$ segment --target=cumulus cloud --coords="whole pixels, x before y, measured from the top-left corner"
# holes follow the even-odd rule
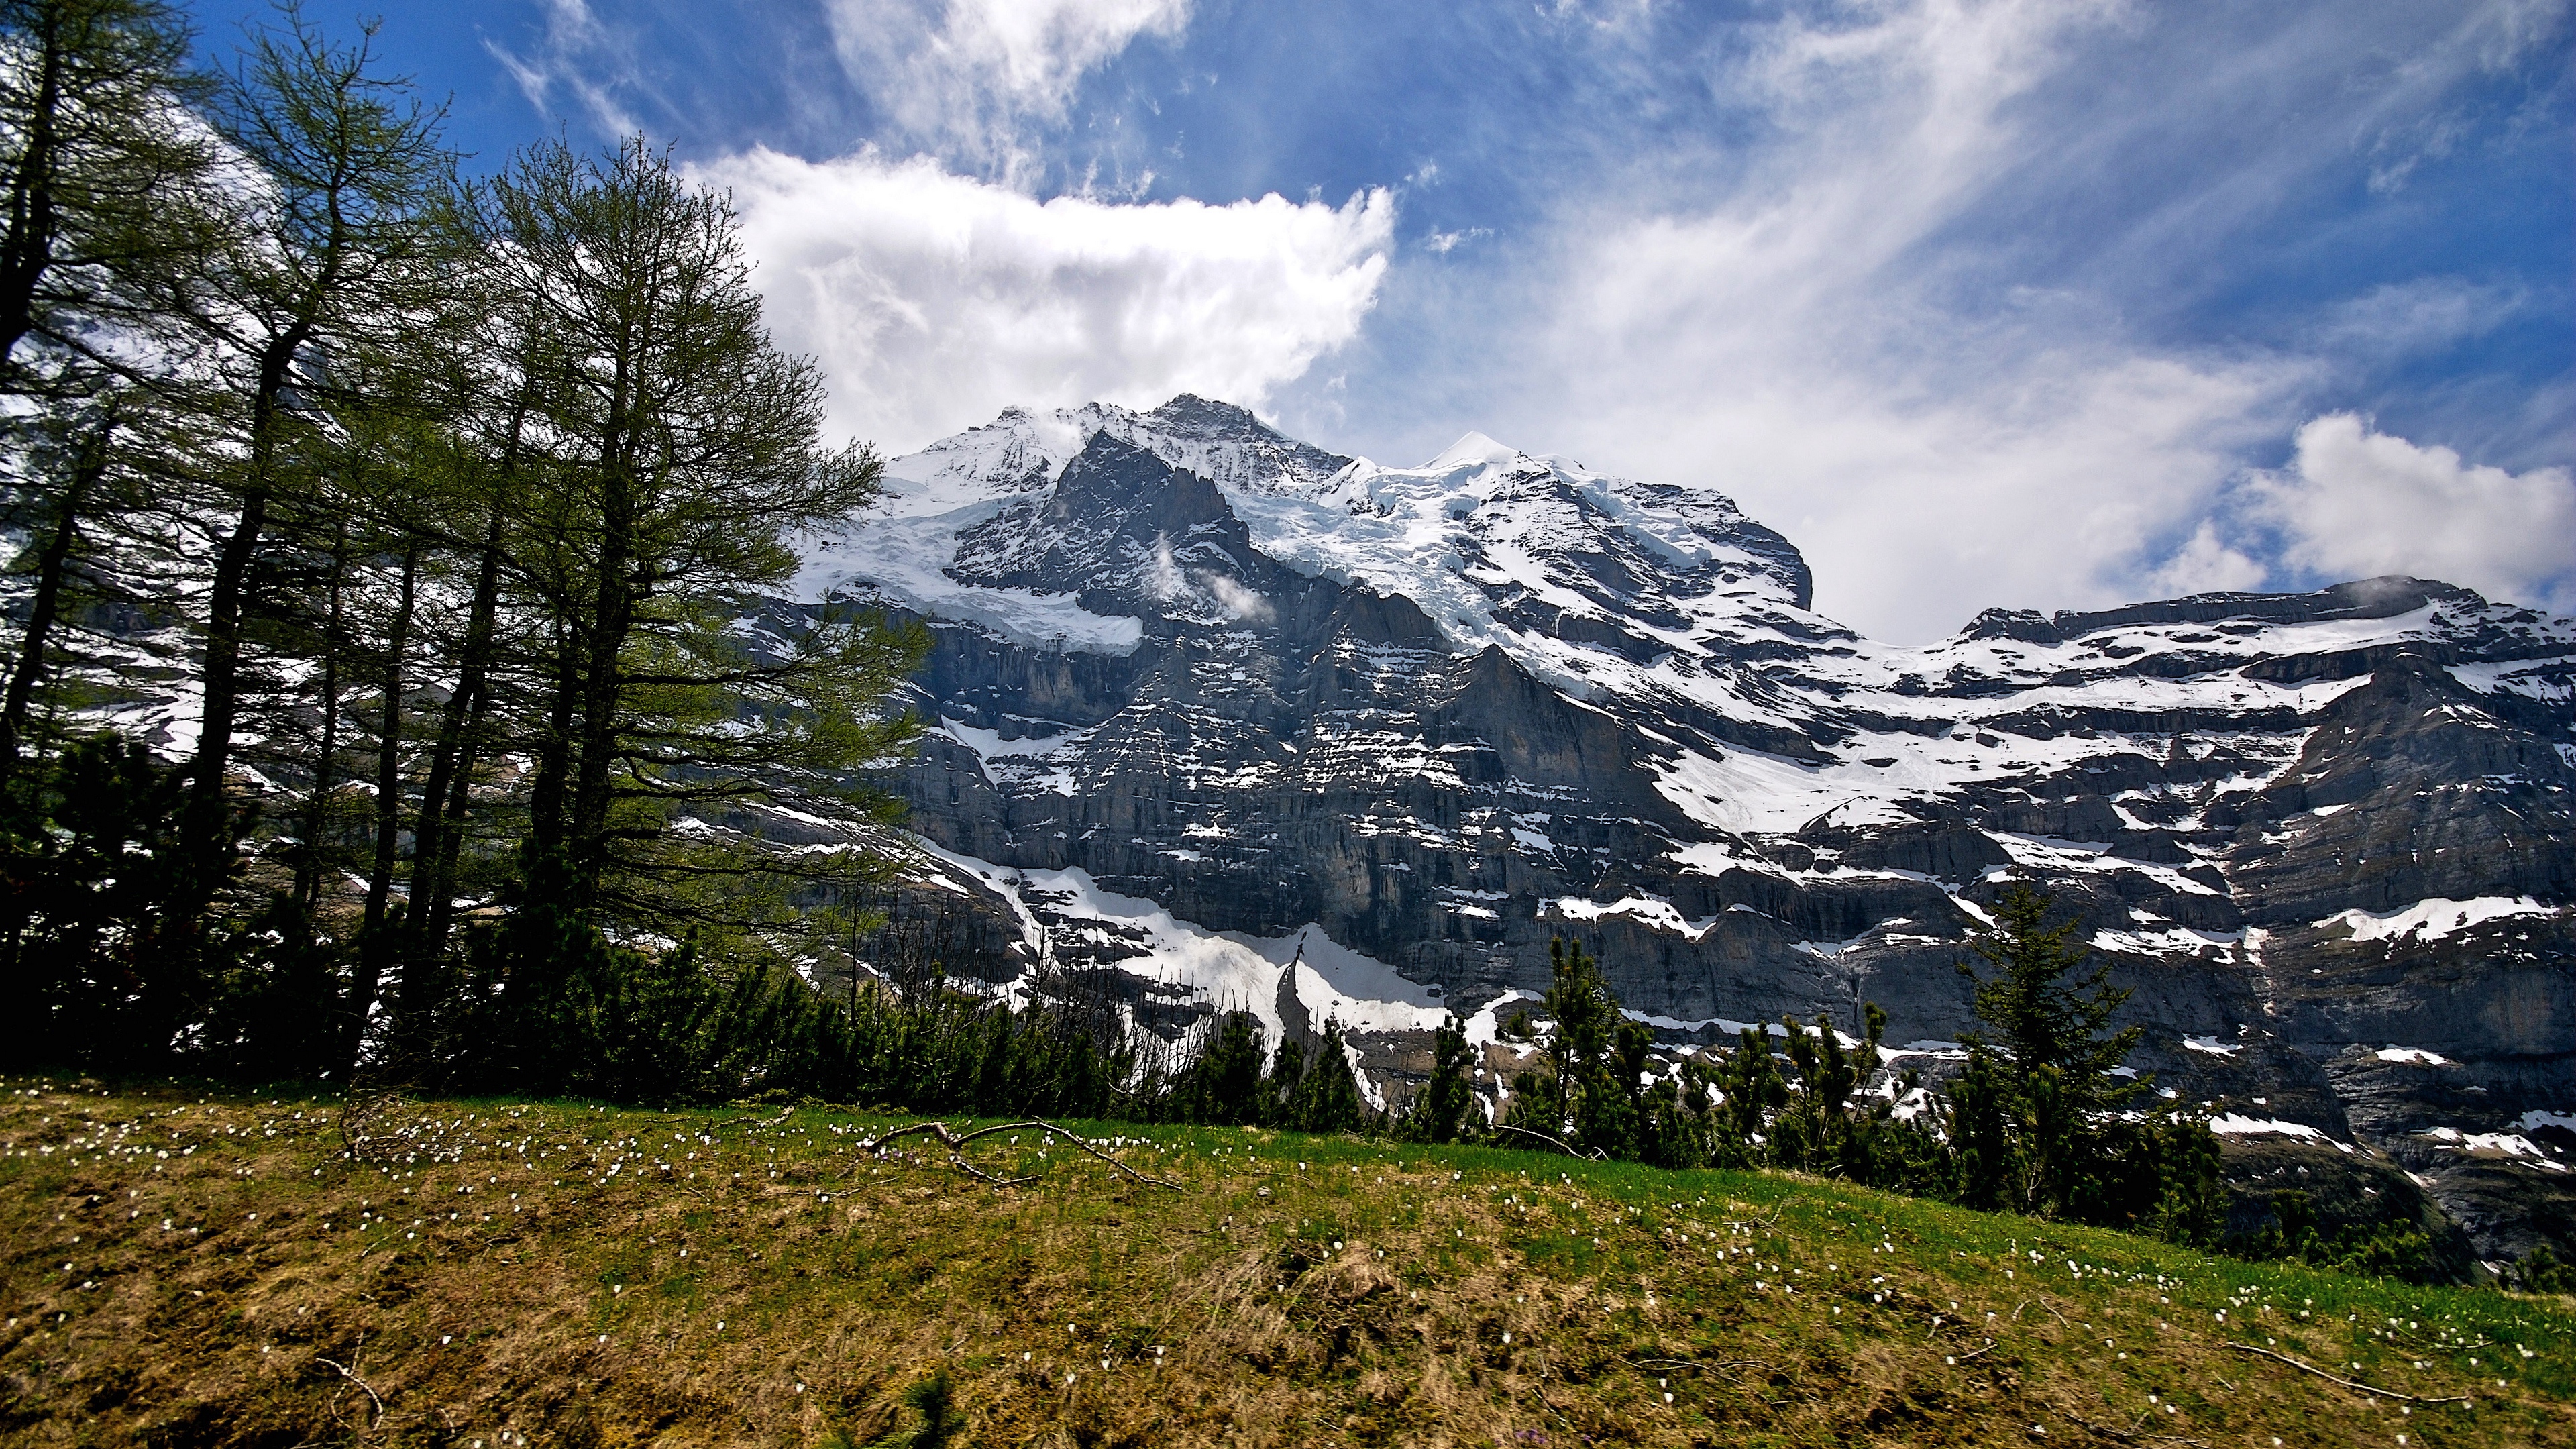
[[[2285,561],[2319,578],[2338,580],[2406,573],[2468,586],[2496,598],[2576,612],[2576,479],[2566,467],[2543,467],[2519,474],[2466,462],[2450,448],[2420,446],[2404,438],[2378,432],[2358,414],[2334,413],[2314,418],[2298,429],[2289,466],[2255,474],[2248,487],[2250,513],[2282,531]]]
[[[2151,573],[2157,594],[2170,597],[2212,592],[2252,591],[2260,588],[2269,580],[2270,568],[2224,540],[2214,519],[2202,519],[2186,542]]]
[[[882,108],[893,127],[917,145],[994,174],[1009,176],[1025,171],[1034,161],[1024,142],[1029,129],[1062,125],[1081,79],[1144,35],[1171,37],[1181,32],[1190,16],[1191,0],[837,0],[828,11],[834,42],[851,77]]]
[[[872,150],[819,164],[762,149],[703,167],[704,178],[732,189],[773,328],[783,346],[819,357],[831,381],[835,424],[890,450],[910,448],[991,417],[1005,405],[1066,406],[1093,400],[1151,406],[1183,391],[1259,406],[1275,388],[1354,336],[1375,300],[1393,243],[1395,203],[1387,190],[1365,190],[1340,205],[1270,196],[1228,203],[1115,204],[1073,195],[1041,201],[1008,187],[956,174],[929,158],[893,161]]]

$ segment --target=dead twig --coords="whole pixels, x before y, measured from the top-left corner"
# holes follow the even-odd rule
[[[358,1362],[363,1345],[363,1334],[353,1347],[350,1365],[343,1365],[331,1359],[317,1355],[316,1361],[341,1373],[344,1379],[358,1387],[367,1394],[374,1406],[375,1414],[369,1425],[371,1429],[380,1423],[386,1411],[382,1398],[369,1384],[354,1371],[354,1365]]]
[[[1038,1175],[1032,1174],[1011,1178],[1002,1178],[977,1167],[952,1153],[951,1164],[980,1180],[998,1187],[1014,1186],[1036,1181]]]
[[[2012,1320],[2017,1322],[2025,1309],[2035,1303],[2057,1318],[2062,1327],[2070,1326],[2062,1314],[2043,1299],[2037,1300],[2025,1300],[2017,1306],[2012,1315]]]
[[[2181,1436],[2140,1433],[2144,1419],[2125,1430],[2113,1426],[2096,1424],[2073,1412],[2057,1407],[2054,1411],[2096,1436],[2122,1442],[2183,1445],[2198,1449],[2209,1449],[2204,1441]]]
[[[1758,1367],[1776,1374],[1781,1371],[1763,1360],[1751,1359],[1711,1363],[1684,1359],[1639,1359],[1628,1361],[1631,1367],[1644,1371],[1680,1369],[1727,1373],[1743,1368]]]
[[[1989,1338],[1983,1346],[1965,1355],[1947,1356],[1948,1362],[1952,1367],[1989,1352],[1996,1346],[1995,1340]]]
[[[1568,1155],[1581,1160],[1606,1161],[1606,1156],[1597,1149],[1587,1156],[1559,1139],[1540,1132],[1508,1125],[1498,1125],[1492,1130],[1530,1137],[1548,1143]]]
[[[1094,1146],[1069,1130],[1038,1119],[989,1126],[962,1134],[952,1132],[943,1121],[920,1122],[893,1129],[854,1144],[860,1152],[882,1152],[889,1143],[909,1135],[932,1136],[951,1151],[951,1164],[982,1180],[1000,1187],[1035,1181],[1035,1175],[1006,1180],[972,1166],[960,1154],[964,1147],[977,1139],[1008,1131],[1037,1131],[1059,1138],[1105,1163],[1136,1182],[1182,1192],[1182,1185],[1145,1175]]]
[[[2431,1405],[2469,1402],[2468,1395],[2434,1398],[2413,1395],[2346,1379],[2314,1366],[2265,1348],[2227,1341],[2222,1347],[2274,1360],[2356,1391],[2404,1402]]]
[[[399,1153],[399,1149],[385,1146],[384,1124],[397,1113],[411,1106],[399,1093],[387,1089],[374,1088],[354,1091],[342,1100],[335,1124],[346,1159],[374,1165],[390,1164]]]

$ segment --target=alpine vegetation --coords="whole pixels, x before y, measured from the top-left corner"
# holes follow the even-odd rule
[[[334,36],[289,2],[208,72],[182,10],[158,0],[0,2],[0,534],[0,1068],[0,1201],[13,1235],[1,1405],[142,1402],[131,1341],[294,1356],[204,1390],[243,1442],[296,1442],[321,1393],[347,1441],[585,1442],[660,1429],[458,1408],[484,1347],[570,1383],[618,1349],[691,1354],[776,1403],[672,1390],[802,1443],[1149,1442],[1159,1393],[1213,1439],[1232,1421],[1160,1364],[1268,1376],[1239,1399],[1265,1443],[1328,1432],[1307,1391],[1355,1441],[1405,1440],[1401,1401],[1456,1442],[1876,1433],[2187,1438],[2176,1396],[2236,1435],[2280,1417],[2207,1388],[2219,1364],[2428,1415],[2481,1400],[2524,1301],[2451,1289],[2565,1291],[2575,1250],[2576,621],[2404,575],[2067,613],[1992,608],[1932,646],[1882,645],[1823,615],[1799,548],[1709,487],[1630,480],[1470,434],[1417,468],[1328,452],[1224,401],[1018,409],[897,458],[828,434],[829,378],[776,341],[733,202],[647,138],[539,141],[467,175],[440,107],[387,67],[373,26]],[[2186,1381],[2118,1379],[2124,1429],[2025,1394],[2178,1343],[2184,1301],[2211,1315]],[[768,1354],[838,1312],[896,1349]],[[154,1420],[153,1443],[217,1439],[210,1420]],[[1909,1335],[1918,1363],[1856,1358]]]

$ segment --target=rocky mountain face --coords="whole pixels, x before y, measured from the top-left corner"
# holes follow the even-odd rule
[[[927,857],[897,911],[948,920],[950,966],[1010,991],[1042,963],[1105,980],[1167,1032],[1218,1008],[1255,1010],[1276,1034],[1342,1021],[1380,1098],[1403,1096],[1427,1029],[1454,1010],[1488,1043],[1497,1012],[1544,989],[1551,937],[1594,945],[1625,1005],[1680,1051],[1754,1023],[1883,1004],[1904,1063],[1939,1074],[1971,1020],[1962,941],[2013,882],[2046,889],[2112,963],[2161,1091],[2210,1104],[2233,1142],[2409,1175],[2489,1258],[2576,1243],[2576,683],[2576,623],[2402,576],[2295,594],[2210,594],[2095,613],[1988,612],[1931,648],[1881,646],[1812,611],[1811,575],[1794,546],[1710,491],[1613,479],[1471,436],[1421,468],[1389,469],[1283,438],[1240,409],[1186,397],[1144,414],[1108,407],[1003,417],[895,463],[886,506],[809,549],[801,598],[866,599],[927,622],[937,642],[916,706],[936,727],[898,777]]]

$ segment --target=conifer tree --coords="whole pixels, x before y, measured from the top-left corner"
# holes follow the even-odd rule
[[[1357,1128],[1362,1118],[1362,1103],[1338,1024],[1329,1020],[1310,1052],[1291,1059],[1283,1048],[1282,1063],[1294,1061],[1295,1073],[1284,1089],[1282,1124],[1299,1131],[1325,1134]]]
[[[1721,1096],[1714,1139],[1714,1165],[1738,1168],[1757,1166],[1765,1160],[1770,1115],[1786,1106],[1789,1096],[1764,1029],[1746,1026],[1733,1049],[1712,1074],[1711,1083]]]
[[[207,84],[189,71],[191,36],[182,10],[161,0],[0,0],[0,174],[5,176],[7,214],[0,235],[0,377],[9,392],[56,394],[63,380],[58,366],[70,358],[100,361],[98,347],[115,334],[154,330],[160,303],[214,242],[217,220],[202,187],[215,164],[215,149],[185,108],[208,95]],[[52,349],[54,366],[31,366],[24,344],[34,341]]]
[[[1182,1075],[1173,1095],[1179,1099],[1176,1115],[1180,1120],[1216,1125],[1254,1124],[1262,1120],[1264,1103],[1264,1055],[1261,1025],[1249,1012],[1228,1012],[1218,1023],[1199,1056]]]
[[[458,241],[445,201],[453,158],[439,140],[440,113],[420,103],[405,81],[381,75],[368,29],[355,45],[334,44],[290,2],[276,27],[257,29],[213,116],[221,134],[258,173],[231,222],[230,240],[202,283],[184,289],[196,325],[213,352],[220,384],[209,393],[206,420],[237,448],[208,456],[208,470],[231,514],[208,578],[199,679],[202,701],[186,826],[205,898],[211,900],[229,864],[228,775],[243,707],[246,630],[255,622],[254,574],[282,510],[312,486],[310,445],[330,428],[328,408],[356,378],[386,381],[392,363],[421,341],[422,318],[447,316]]]
[[[1558,1140],[1578,1151],[1616,1157],[1635,1154],[1640,1099],[1633,1064],[1641,1060],[1652,1035],[1626,1020],[1596,960],[1577,942],[1551,941],[1551,985],[1543,1000],[1551,1023],[1541,1045],[1543,1067],[1516,1080],[1505,1125]]]
[[[2114,1109],[2150,1087],[2149,1079],[2114,1076],[2144,1035],[2143,1026],[2105,1033],[2110,1018],[2132,993],[2108,984],[2111,966],[2107,960],[2077,980],[2067,980],[2092,954],[2076,942],[2080,918],[2048,926],[2049,897],[2016,883],[1994,908],[1995,928],[1972,938],[1972,949],[1998,969],[1989,979],[1963,961],[1955,969],[1974,984],[1973,1011],[1993,1032],[1963,1035],[1966,1044],[2001,1053],[2005,1070],[2027,1096],[2043,1069],[2053,1069],[2058,1079],[2050,1091],[2064,1094],[2067,1111],[2079,1116]]]
[[[1971,1060],[1949,1094],[1948,1118],[1956,1197],[1971,1206],[2074,1218],[2165,1233],[2184,1241],[2206,1241],[2216,1189],[2216,1150],[2205,1124],[2173,1117],[2144,1123],[2122,1120],[2117,1110],[2151,1087],[2153,1079],[2120,1071],[2144,1029],[2108,1030],[2109,1019],[2130,993],[2108,985],[2108,962],[2070,981],[2091,954],[2074,942],[2080,920],[2048,925],[2049,898],[2018,884],[1995,907],[1996,927],[1972,940],[1975,951],[1999,969],[1985,978],[1964,962],[1957,969],[1975,983],[1974,1008],[1992,1032],[1967,1035]]]
[[[1772,1159],[1780,1165],[1865,1178],[1870,1118],[1853,1116],[1850,1095],[1878,1069],[1886,1015],[1874,1002],[1863,1004],[1864,1036],[1855,1051],[1845,1049],[1829,1013],[1818,1012],[1809,1026],[1785,1016],[1787,1054],[1798,1077],[1798,1090],[1778,1122]]]
[[[880,709],[880,700],[917,663],[922,641],[844,608],[765,618],[748,639],[738,624],[751,595],[780,587],[795,570],[794,533],[843,520],[877,496],[882,466],[866,447],[822,445],[823,387],[814,362],[779,352],[766,331],[728,199],[682,178],[666,154],[633,137],[602,156],[550,142],[525,152],[476,207],[495,267],[496,325],[507,334],[518,468],[529,490],[509,561],[552,623],[526,740],[536,764],[529,800],[532,839],[566,854],[576,904],[678,929],[738,930],[756,916],[762,887],[831,869],[670,831],[675,813],[715,814],[769,802],[837,802],[850,791],[849,771],[910,739],[912,722]]]
[[[1447,1143],[1458,1139],[1473,1105],[1474,1091],[1468,1075],[1476,1056],[1466,1037],[1464,1026],[1453,1012],[1434,1031],[1432,1072],[1405,1119],[1405,1135],[1411,1140],[1430,1143]]]
[[[6,187],[6,216],[0,218],[0,393],[37,406],[0,419],[19,467],[0,508],[0,521],[37,539],[11,565],[32,574],[32,604],[0,704],[0,789],[15,771],[59,629],[86,584],[88,548],[141,505],[132,489],[131,444],[157,406],[136,387],[149,379],[135,342],[172,350],[170,302],[216,247],[222,211],[210,182],[216,150],[186,109],[208,89],[188,68],[190,35],[183,13],[159,0],[0,0],[0,184]]]

